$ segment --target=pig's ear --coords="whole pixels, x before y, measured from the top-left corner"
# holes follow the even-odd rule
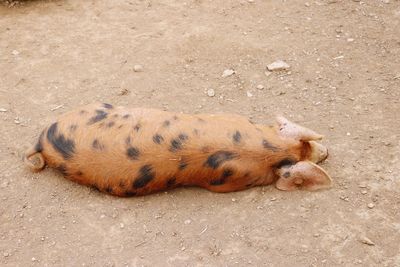
[[[328,188],[331,186],[332,180],[328,174],[320,167],[314,163],[309,161],[300,161],[293,165],[287,165],[280,168],[275,171],[279,178],[276,183],[276,187],[281,190],[287,191],[291,191],[301,189],[312,191]]]
[[[288,120],[284,117],[280,116],[277,116],[276,120],[278,124],[278,127],[279,135],[285,138],[292,138],[300,141],[304,141],[319,140],[323,138],[323,135],[321,135],[307,128],[301,126]]]

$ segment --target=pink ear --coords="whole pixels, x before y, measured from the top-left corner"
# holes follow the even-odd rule
[[[301,161],[293,165],[288,166],[284,166],[276,170],[276,174],[280,177],[279,178],[276,183],[276,187],[281,190],[287,191],[291,191],[299,189],[303,189],[313,191],[328,188],[331,186],[332,180],[328,174],[320,167],[314,163],[309,161]]]
[[[309,129],[292,122],[281,116],[277,116],[276,121],[278,122],[279,128],[279,133],[282,137],[291,138],[302,141],[304,141],[319,140],[323,138],[323,136]]]

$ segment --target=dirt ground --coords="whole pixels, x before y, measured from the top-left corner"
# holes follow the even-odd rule
[[[0,149],[0,265],[5,266],[393,266],[400,266],[400,102],[400,0],[371,1],[325,0],[296,1],[190,0],[186,1],[164,0],[97,1],[61,0],[57,1],[37,1],[11,8],[0,6],[0,114],[1,124]],[[119,198],[106,195],[63,179],[59,173],[49,169],[37,174],[27,172],[21,160],[22,153],[37,137],[41,130],[63,112],[97,100],[119,105],[150,107],[189,113],[232,112],[247,116],[257,123],[269,123],[279,113],[327,136],[323,142],[330,150],[330,157],[323,165],[335,181],[332,188],[321,192],[281,192],[272,187],[260,187],[236,193],[219,194],[196,188],[185,188],[143,197]],[[266,66],[278,59],[284,60],[292,67],[286,71],[265,73]],[[235,75],[221,77],[224,69],[235,69]],[[133,71],[136,64],[143,65],[143,72]],[[215,89],[215,97],[207,96],[206,90]]]

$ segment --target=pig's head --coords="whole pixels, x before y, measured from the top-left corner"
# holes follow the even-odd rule
[[[290,121],[283,117],[277,117],[278,126],[277,131],[280,136],[284,138],[294,139],[300,142],[301,156],[301,161],[294,163],[285,165],[278,168],[275,172],[279,178],[276,183],[276,187],[281,190],[290,191],[299,189],[303,189],[313,191],[328,188],[331,186],[332,180],[325,170],[316,164],[325,160],[328,156],[328,151],[326,147],[315,141],[323,139],[323,136],[307,128],[301,126]]]

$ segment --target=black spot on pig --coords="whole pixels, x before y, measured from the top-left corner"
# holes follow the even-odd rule
[[[172,140],[171,139],[171,143],[170,146],[169,151],[174,152],[175,152],[182,149],[183,144],[181,140],[177,138]]]
[[[179,170],[181,170],[185,169],[188,165],[188,163],[187,162],[182,160],[181,162],[180,160],[179,166]]]
[[[134,126],[134,130],[137,132],[141,129],[142,125],[139,123]]]
[[[155,175],[155,174],[151,165],[147,164],[140,168],[139,173],[134,182],[133,185],[134,188],[141,188],[145,186],[154,179]]]
[[[126,152],[127,155],[129,159],[133,160],[137,160],[139,156],[140,152],[139,151],[136,147],[129,147]]]
[[[205,165],[214,169],[218,168],[221,164],[225,162],[236,158],[237,156],[237,154],[233,152],[227,151],[217,151],[208,157],[206,163],[205,161]]]
[[[242,136],[240,132],[238,131],[237,131],[233,134],[232,138],[234,143],[237,144],[241,142]]]
[[[75,149],[75,143],[73,140],[65,138],[66,137],[62,134],[58,134],[58,123],[53,123],[50,127],[47,132],[47,138],[48,140],[51,144],[54,149],[62,155],[64,159],[68,159],[72,157],[74,153]]]
[[[233,175],[233,170],[231,169],[225,169],[222,174],[220,178],[215,180],[212,180],[210,183],[210,184],[215,186],[218,185],[222,185],[226,183],[227,178]]]
[[[92,147],[97,150],[102,150],[104,149],[104,145],[99,142],[98,139],[95,139],[92,143]]]
[[[279,150],[276,146],[272,145],[268,140],[264,139],[263,138],[262,143],[263,147],[266,149],[268,149],[275,152]]]
[[[106,118],[107,118],[108,114],[108,113],[102,110],[96,110],[96,115],[90,118],[87,124],[90,125],[100,121]]]
[[[179,134],[178,138],[183,141],[188,140],[188,138],[189,138],[186,134],[183,133]]]
[[[288,166],[293,165],[297,162],[293,159],[288,158],[281,160],[281,161],[274,165],[274,167],[279,169],[280,168],[284,166]]]
[[[175,185],[176,183],[176,179],[177,178],[173,177],[169,179],[168,178],[166,185],[167,187],[171,187]]]
[[[170,125],[170,121],[169,120],[165,120],[163,123],[163,127],[168,127]]]
[[[164,139],[161,135],[157,134],[153,136],[153,142],[157,144],[161,144],[164,140]]]

